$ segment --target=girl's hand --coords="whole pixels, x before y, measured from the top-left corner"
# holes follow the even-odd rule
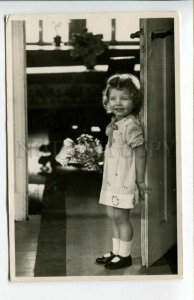
[[[140,199],[141,200],[143,200],[144,202],[145,198],[145,194],[149,194],[151,190],[151,188],[146,185],[145,182],[139,183],[138,182],[136,183],[139,191]]]

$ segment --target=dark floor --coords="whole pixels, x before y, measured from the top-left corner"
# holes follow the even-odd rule
[[[33,277],[34,275],[34,269],[36,258],[37,252],[38,238],[40,230],[40,227],[41,217],[38,215],[34,216],[30,216],[29,221],[20,221],[15,223],[15,233],[16,261],[16,276],[23,277]]]
[[[95,258],[111,249],[111,235],[109,223],[105,215],[103,205],[98,205],[98,197],[100,185],[100,175],[92,172],[87,172],[75,171],[73,168],[67,172],[59,168],[57,172],[47,178],[42,201],[38,208],[42,207],[42,215],[29,215],[29,221],[23,222],[16,222],[16,276],[28,277],[33,276],[39,277],[74,276],[101,276],[124,275],[140,275],[171,274],[176,273],[176,249],[172,249],[168,255],[164,256],[152,266],[148,268],[141,266],[140,227],[140,206],[138,205],[131,211],[131,218],[134,228],[134,235],[132,251],[133,265],[129,268],[119,270],[111,271],[95,264]]]

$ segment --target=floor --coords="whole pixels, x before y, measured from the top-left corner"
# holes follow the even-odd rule
[[[36,258],[37,252],[38,238],[40,230],[41,215],[34,215],[30,217],[28,221],[16,222],[15,225],[15,237],[16,259],[16,276],[21,277],[33,277],[34,275],[34,269]]]
[[[105,215],[103,205],[98,205],[98,198],[101,181],[98,174],[90,172],[75,171],[73,168],[67,172],[59,168],[57,172],[53,175],[49,175],[46,182],[42,201],[40,205],[41,209],[41,215],[29,215],[29,221],[23,222],[16,222],[16,276],[28,277],[86,276],[100,276],[133,275],[172,274],[176,272],[174,265],[174,259],[170,260],[168,255],[163,257],[149,268],[141,267],[140,238],[140,206],[138,205],[131,211],[131,221],[134,227],[134,235],[132,251],[133,263],[132,267],[112,271],[108,270],[101,266],[95,264],[96,257],[101,255],[111,249],[111,235],[109,223]],[[174,253],[170,257],[174,257]]]

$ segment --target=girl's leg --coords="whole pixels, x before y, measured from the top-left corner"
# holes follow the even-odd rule
[[[133,227],[129,219],[130,210],[126,209],[115,208],[115,220],[117,224],[118,227],[120,240],[125,241],[131,241],[133,237]]]
[[[106,212],[109,219],[111,223],[112,233],[112,237],[116,239],[117,239],[121,238],[119,236],[119,229],[116,221],[115,214],[115,208],[110,206],[107,206],[106,208]]]
[[[119,251],[118,256],[116,256],[109,262],[104,266],[108,269],[118,269],[124,267],[128,267],[132,265],[131,250],[131,246],[133,234],[133,228],[131,223],[129,220],[129,214],[130,210],[115,208],[115,219],[119,230],[120,242]]]
[[[119,255],[125,257],[129,256],[131,253],[131,247],[133,235],[133,228],[131,223],[129,219],[129,216],[130,210],[120,209],[116,208],[118,209],[115,209],[115,216],[116,220],[119,230],[120,242]]]
[[[113,246],[112,251],[114,254],[118,254],[119,250],[120,239],[119,234],[119,230],[115,217],[115,208],[113,207],[107,206],[106,209],[107,215],[111,223],[112,235],[112,242]]]
[[[115,214],[114,207],[107,206],[106,208],[106,212],[109,219],[111,223],[112,233],[112,252],[109,252],[105,254],[101,257],[99,257],[96,259],[96,263],[99,264],[105,264],[111,261],[119,252],[120,239],[119,238],[119,229],[115,219]]]

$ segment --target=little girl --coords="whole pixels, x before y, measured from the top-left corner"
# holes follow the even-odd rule
[[[133,228],[129,218],[130,209],[134,207],[136,186],[137,186],[141,197],[144,198],[144,193],[148,192],[149,190],[144,181],[146,164],[146,151],[144,141],[142,128],[138,118],[140,107],[140,101],[139,82],[137,78],[129,74],[116,74],[108,79],[104,95],[103,103],[106,109],[113,114],[112,120],[106,129],[106,133],[108,140],[105,151],[105,157],[103,179],[99,203],[106,205],[107,216],[110,220],[112,228],[112,239],[113,247],[111,251],[103,256],[96,259],[96,264],[104,264],[107,269],[116,269],[132,265],[131,252],[131,247],[133,235]]]

